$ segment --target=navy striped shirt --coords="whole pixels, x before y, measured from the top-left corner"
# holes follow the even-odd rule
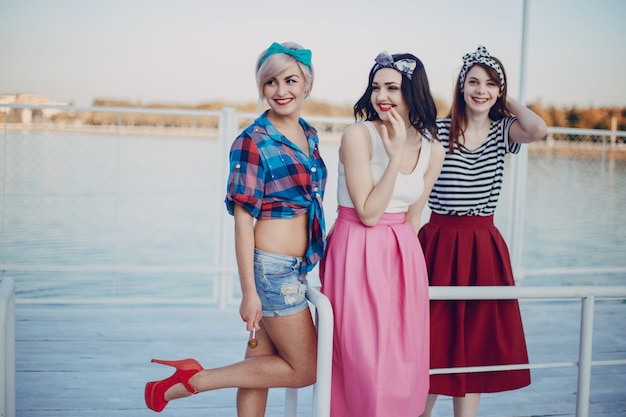
[[[429,206],[432,211],[438,214],[484,216],[492,215],[495,211],[500,194],[503,177],[505,157],[507,153],[518,153],[521,147],[520,143],[513,143],[509,146],[509,129],[516,117],[507,117],[497,121],[492,121],[487,139],[478,149],[470,150],[461,144],[457,146],[452,154],[447,153],[441,173],[437,180],[429,197]],[[445,149],[449,149],[450,118],[437,119],[438,137]]]

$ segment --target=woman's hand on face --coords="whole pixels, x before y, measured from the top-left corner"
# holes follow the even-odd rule
[[[261,301],[257,294],[253,296],[243,296],[240,306],[240,315],[243,321],[247,323],[246,330],[251,331],[254,329],[259,330],[259,323],[262,317],[262,308]]]
[[[390,159],[396,157],[400,157],[406,141],[407,135],[405,122],[394,108],[391,108],[388,112],[388,123],[381,123],[381,135],[384,147]]]

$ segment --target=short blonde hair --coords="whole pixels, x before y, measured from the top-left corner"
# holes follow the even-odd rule
[[[299,65],[307,84],[305,98],[309,97],[313,85],[314,77],[314,72],[312,63],[310,67],[300,62],[293,57],[283,53],[278,53],[271,55],[264,60],[261,65],[261,61],[266,57],[267,49],[258,56],[256,64],[256,79],[259,96],[259,101],[264,101],[263,86],[271,79],[278,75],[295,62]],[[281,44],[283,47],[296,50],[301,49],[305,49],[300,45],[293,42],[286,42]]]

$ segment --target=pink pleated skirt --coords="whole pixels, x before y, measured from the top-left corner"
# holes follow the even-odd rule
[[[431,301],[431,368],[438,368],[517,364],[528,364],[528,357],[518,300],[466,300],[457,301],[437,300]],[[514,286],[514,281],[508,249],[504,240],[492,221],[494,216],[451,216],[432,213],[430,220],[419,232],[419,238],[424,250],[431,286]],[[430,393],[461,397],[468,393],[489,393],[518,389],[530,384],[530,370],[513,370],[488,372],[432,375],[430,381]]]
[[[429,306],[427,272],[420,244],[411,224],[405,221],[405,213],[384,214],[376,226],[368,227],[362,224],[354,209],[339,206],[338,217],[328,237],[326,253],[320,264],[322,291],[332,303],[335,318],[331,399],[331,417],[374,417],[419,416],[424,409],[429,383]]]

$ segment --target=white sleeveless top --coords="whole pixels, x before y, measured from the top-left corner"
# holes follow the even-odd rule
[[[431,148],[431,142],[423,136],[417,164],[412,173],[406,175],[401,173],[398,173],[390,202],[385,212],[390,213],[406,212],[410,206],[418,200],[424,191],[424,173],[429,163]],[[365,121],[364,123],[368,128],[372,145],[372,156],[370,164],[373,183],[375,186],[379,182],[388,164],[389,160],[383,144],[382,140],[372,121]],[[339,160],[338,173],[338,181],[337,200],[339,205],[354,208],[348,192],[345,177],[345,169],[343,164]]]

